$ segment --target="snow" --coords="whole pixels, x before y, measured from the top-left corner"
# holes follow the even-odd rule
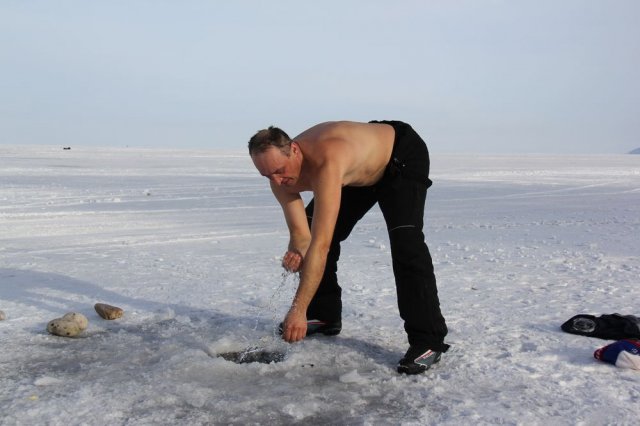
[[[575,314],[638,313],[638,278],[640,274],[640,159],[636,156],[502,156],[432,155],[432,187],[428,193],[425,234],[434,259],[442,307],[450,329],[447,341],[453,346],[438,365],[422,376],[399,376],[394,367],[408,346],[398,314],[385,225],[377,207],[364,218],[344,245],[339,274],[344,290],[343,332],[337,337],[314,337],[290,346],[275,337],[274,329],[286,311],[297,282],[295,275],[282,273],[279,263],[288,238],[279,207],[271,195],[266,180],[258,175],[245,152],[37,147],[0,146],[0,308],[8,317],[0,323],[0,425],[52,424],[257,424],[628,424],[635,421],[640,400],[640,372],[607,365],[592,358],[594,350],[610,342],[563,333],[558,326]],[[46,322],[72,311],[87,315],[90,325],[80,338],[68,339],[47,334]],[[287,352],[283,362],[236,364],[215,355],[254,346]],[[99,301],[124,308],[125,317],[114,321],[101,320],[92,308]]]

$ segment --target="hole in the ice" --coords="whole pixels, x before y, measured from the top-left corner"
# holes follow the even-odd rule
[[[217,356],[229,361],[240,364],[258,362],[267,364],[280,362],[284,360],[286,356],[286,352],[282,351],[265,349],[251,348],[243,351],[219,353]]]

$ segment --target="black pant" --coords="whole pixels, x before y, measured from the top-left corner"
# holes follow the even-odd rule
[[[375,186],[363,187],[344,187],[342,191],[341,204],[324,274],[318,289],[308,309],[307,318],[329,321],[341,320],[341,289],[337,281],[337,263],[340,253],[340,243],[346,239],[355,225],[377,202],[383,214],[389,234],[393,268],[396,284],[399,310],[411,345],[423,346],[435,350],[444,351],[449,347],[442,342],[448,330],[441,313],[432,261],[423,233],[423,219],[427,188],[432,184],[429,178],[429,157],[426,145],[417,133],[407,124],[396,121],[383,121],[395,128],[395,139],[391,160],[382,179]],[[307,217],[312,220],[314,205],[313,199],[306,208]]]

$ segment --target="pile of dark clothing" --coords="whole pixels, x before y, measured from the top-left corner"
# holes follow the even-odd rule
[[[593,352],[595,358],[615,365],[619,367],[640,370],[640,318],[632,315],[622,315],[617,314],[607,314],[597,317],[593,315],[584,314],[576,315],[561,325],[562,330],[569,333],[616,341]]]

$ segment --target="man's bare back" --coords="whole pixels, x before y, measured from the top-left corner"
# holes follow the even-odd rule
[[[395,132],[390,125],[377,123],[362,123],[347,121],[321,123],[305,131],[293,139],[299,146],[304,158],[300,175],[300,185],[291,190],[296,191],[311,190],[314,179],[317,175],[317,171],[328,162],[338,163],[342,165],[341,174],[341,186],[372,186],[380,180],[390,159],[394,141]]]

